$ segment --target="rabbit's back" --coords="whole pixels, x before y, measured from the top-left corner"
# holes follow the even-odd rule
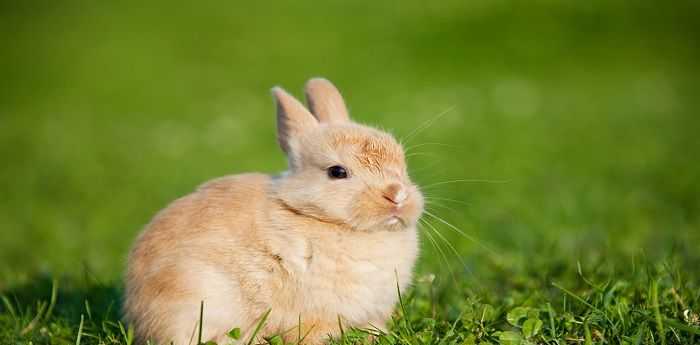
[[[256,310],[217,311],[217,306],[252,308],[256,305],[248,300],[246,290],[256,290],[256,286],[247,286],[241,277],[255,275],[257,271],[265,271],[264,252],[265,248],[258,235],[258,219],[266,201],[266,191],[270,178],[261,174],[245,174],[218,178],[203,185],[194,192],[175,201],[157,215],[143,231],[135,243],[129,256],[126,280],[126,298],[124,310],[128,321],[134,324],[138,335],[142,340],[156,335],[160,341],[186,341],[197,321],[200,301],[205,300],[205,317],[210,315],[209,320],[227,319],[224,328],[234,324],[247,323],[239,316]],[[211,329],[212,335],[226,330]],[[207,326],[217,328],[210,321]]]
[[[204,260],[220,260],[221,256],[228,256],[231,251],[229,245],[254,244],[256,238],[255,233],[256,219],[261,209],[260,204],[266,202],[265,195],[269,176],[261,174],[246,174],[221,177],[203,184],[194,192],[175,201],[156,215],[143,231],[135,243],[130,254],[128,275],[147,276],[148,272],[158,268],[158,261],[186,258]],[[225,249],[225,253],[218,253],[218,249]],[[206,247],[207,251],[197,251]]]

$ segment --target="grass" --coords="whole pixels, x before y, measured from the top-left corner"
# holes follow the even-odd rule
[[[700,294],[697,284],[689,280],[683,269],[684,263],[677,260],[670,260],[652,266],[642,258],[624,267],[616,267],[605,260],[587,270],[562,258],[554,258],[545,266],[528,268],[537,272],[514,272],[503,266],[486,260],[481,263],[489,266],[491,282],[483,283],[436,278],[432,275],[419,276],[408,295],[401,296],[400,303],[393,316],[390,331],[385,333],[375,329],[344,329],[341,338],[333,340],[332,344],[362,344],[374,342],[381,344],[649,344],[693,344],[700,341],[700,317],[697,313]],[[33,288],[46,291],[45,299],[33,304],[21,304],[27,294],[26,286],[3,296],[4,312],[0,317],[2,343],[15,344],[131,344],[133,335],[128,327],[120,323],[115,301],[119,294],[117,290],[106,288],[94,282],[59,289],[58,298],[51,297],[52,286],[56,288],[57,281],[40,280],[41,284]],[[48,302],[62,312],[58,315],[43,313]],[[282,341],[279,336],[258,340],[276,345]],[[377,338],[369,341],[368,334]],[[32,291],[29,296],[40,295]]]
[[[59,6],[32,1],[0,5],[0,73],[4,81],[0,98],[0,291],[0,344],[131,344],[130,326],[120,323],[121,278],[126,252],[137,231],[165,204],[212,177],[248,171],[278,172],[286,166],[274,139],[274,116],[268,89],[278,83],[297,95],[307,77],[323,75],[340,85],[356,120],[385,127],[407,140],[411,174],[428,196],[428,212],[422,221],[422,252],[413,286],[396,309],[390,331],[375,338],[381,344],[700,344],[700,194],[698,66],[700,55],[697,1],[666,3],[611,1],[518,3],[447,0],[436,3],[311,2],[243,3],[208,1],[195,5],[167,2],[63,3]],[[345,329],[339,343],[366,343],[368,331]],[[279,336],[266,341],[279,345]]]

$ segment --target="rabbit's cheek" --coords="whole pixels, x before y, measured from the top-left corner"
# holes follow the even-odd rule
[[[413,201],[406,205],[406,207],[403,211],[404,218],[411,224],[416,223],[421,214],[423,210],[422,203],[417,201]]]
[[[350,210],[349,223],[353,224],[353,226],[361,230],[371,230],[371,228],[376,227],[380,222],[385,221],[387,217],[390,213],[389,209],[385,207],[384,203],[378,201],[378,195],[369,187],[360,191],[351,201],[348,208]]]

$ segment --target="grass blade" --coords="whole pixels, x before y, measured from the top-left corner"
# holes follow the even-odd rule
[[[652,304],[653,311],[654,313],[657,330],[661,344],[664,345],[666,344],[665,333],[662,316],[661,316],[658,298],[658,282],[653,278],[650,285],[650,292]]]
[[[593,344],[590,330],[588,323],[588,320],[586,320],[583,325],[584,327],[585,342],[583,343],[586,345],[591,345]]]
[[[50,301],[48,309],[45,314],[44,317],[44,321],[47,321],[51,316],[57,300],[58,280],[54,278],[52,284],[52,288]]]
[[[272,309],[268,309],[263,315],[260,320],[257,324],[255,329],[246,345],[252,345],[253,342],[255,338],[265,323]]]
[[[413,334],[415,333],[409,321],[408,320],[408,316],[400,289],[399,280],[397,271],[395,271],[396,281],[396,285],[399,302],[402,311],[404,322],[404,323],[407,329]]]
[[[79,323],[78,333],[76,339],[75,345],[80,345],[81,341],[82,334],[83,330],[84,322],[84,314],[81,314],[80,325]]]
[[[202,343],[202,337],[203,317],[203,308],[204,304],[203,299],[200,304],[200,312],[198,328],[198,338],[197,345],[203,344]]]
[[[33,318],[25,328],[21,330],[20,335],[25,335],[31,331],[35,328],[42,318],[44,314],[43,314],[47,306],[46,302],[42,300],[38,305],[36,316]]]
[[[569,295],[581,303],[587,306],[592,309],[593,309],[602,313],[602,311],[574,293],[570,291],[562,286],[552,281],[552,285],[562,291]]]

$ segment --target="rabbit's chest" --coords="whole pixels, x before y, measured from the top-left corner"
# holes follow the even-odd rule
[[[410,283],[413,267],[417,254],[417,240],[415,231],[403,231],[399,232],[375,234],[341,234],[331,237],[309,238],[305,250],[299,252],[293,283],[296,287],[294,296],[289,296],[300,311],[314,314],[327,313],[329,317],[336,318],[338,314],[352,323],[361,324],[372,320],[379,321],[387,317],[398,298],[397,283],[402,288]]]

